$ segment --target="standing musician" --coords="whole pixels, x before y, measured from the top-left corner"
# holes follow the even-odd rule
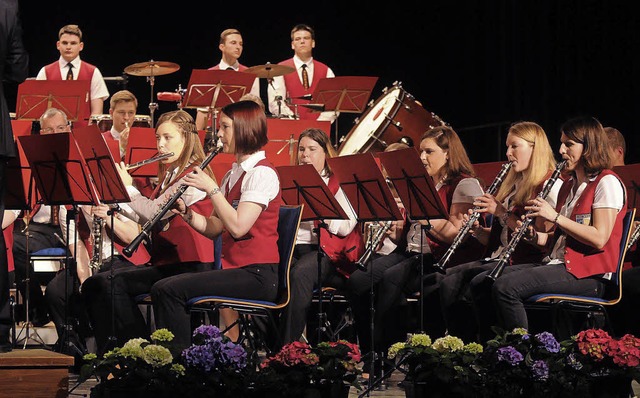
[[[468,284],[475,275],[493,268],[496,262],[509,243],[512,233],[517,227],[516,223],[525,212],[524,207],[527,201],[538,195],[556,167],[556,162],[545,131],[538,124],[524,121],[513,124],[509,129],[506,140],[506,155],[511,167],[500,186],[495,196],[488,193],[476,198],[473,204],[476,211],[482,215],[492,214],[493,221],[491,227],[482,227],[476,220],[470,232],[481,242],[487,245],[488,258],[459,265],[446,269],[446,273],[438,286],[440,302],[448,333],[467,341],[475,341],[484,342],[493,337],[488,335],[491,331],[483,330],[479,341],[468,289]],[[520,245],[511,256],[512,263],[533,262],[541,261],[546,252],[529,245]],[[545,199],[551,206],[555,208],[558,192],[562,183],[562,179],[557,179],[552,189]],[[548,231],[554,226],[552,222],[542,219],[536,219],[535,228],[541,231]],[[494,319],[492,309],[487,309],[482,316]],[[491,324],[487,319],[483,324]]]
[[[424,262],[424,274],[434,272],[431,267],[447,249],[457,234],[464,221],[464,216],[472,207],[474,198],[483,195],[483,190],[475,174],[471,163],[457,133],[450,127],[440,126],[425,132],[422,136],[419,147],[421,160],[428,174],[433,180],[439,196],[444,206],[449,211],[449,219],[411,220],[407,233],[406,259],[387,269],[379,283],[376,307],[374,328],[375,335],[374,348],[380,351],[389,346],[391,341],[397,341],[398,337],[389,335],[392,330],[386,318],[393,314],[392,308],[396,308],[401,303],[403,296],[408,296],[421,291],[420,269]],[[467,241],[451,264],[474,260],[482,254],[484,249],[476,239]],[[439,310],[432,314],[433,308],[423,307],[428,314],[424,317],[430,321],[426,328],[431,336],[444,334]],[[394,327],[396,333],[406,336],[407,324],[400,328]]]
[[[312,303],[313,293],[319,282],[324,286],[339,288],[345,286],[345,280],[355,270],[355,264],[346,259],[345,252],[353,253],[357,257],[364,245],[361,232],[358,226],[357,218],[344,192],[340,187],[337,179],[328,165],[327,158],[337,156],[328,136],[322,129],[310,128],[301,132],[298,141],[297,164],[312,164],[349,218],[345,220],[329,220],[323,228],[317,221],[304,221],[300,224],[293,255],[293,262],[290,280],[290,301],[281,314],[280,329],[284,344],[300,340],[303,334],[308,318],[308,311]],[[321,245],[323,254],[319,264],[318,255]],[[318,267],[320,267],[321,281],[318,281]],[[320,243],[317,235],[320,234]]]
[[[536,245],[550,249],[550,254],[540,262],[514,265],[505,268],[501,276],[491,285],[481,280],[485,273],[479,275],[472,280],[471,289],[476,306],[491,305],[489,297],[493,299],[500,326],[507,330],[514,328],[530,328],[523,301],[536,294],[548,292],[594,297],[602,297],[611,273],[616,271],[620,242],[627,205],[625,187],[619,177],[611,170],[611,153],[607,145],[607,137],[600,122],[592,117],[581,117],[567,120],[561,128],[561,142],[560,153],[567,162],[565,169],[570,175],[561,187],[555,209],[546,201],[539,198],[529,201],[524,210],[531,211],[530,217],[538,217],[555,224],[555,229],[550,233],[540,232],[529,226],[523,238]]]
[[[278,268],[279,260],[277,228],[281,203],[280,184],[278,174],[262,149],[268,143],[266,117],[262,108],[255,101],[247,100],[229,104],[221,109],[220,127],[217,133],[224,153],[234,154],[236,158],[231,170],[226,173],[219,186],[216,181],[196,167],[183,181],[188,185],[206,192],[213,209],[209,216],[193,211],[193,206],[187,207],[190,203],[177,200],[175,210],[192,229],[191,231],[212,242],[217,236],[222,235],[222,269],[211,272],[178,275],[155,282],[151,292],[157,326],[167,328],[175,334],[173,342],[179,350],[191,344],[191,328],[190,317],[185,308],[186,302],[193,297],[203,295],[229,296],[259,300],[275,300],[278,287]],[[225,325],[230,326],[237,318],[237,313],[227,309],[220,312]],[[238,341],[239,329],[236,325],[226,333],[234,341]]]
[[[304,24],[298,24],[291,29],[291,47],[294,52],[294,57],[280,62],[279,65],[289,66],[295,69],[295,73],[290,73],[283,76],[275,76],[268,86],[268,108],[272,115],[290,117],[297,116],[301,119],[328,121],[333,122],[338,116],[333,112],[321,112],[317,115],[307,108],[299,105],[308,103],[311,101],[300,98],[306,95],[312,95],[321,78],[332,78],[336,75],[327,65],[314,59],[312,53],[315,46],[315,31],[311,26]],[[283,99],[291,101],[290,105],[295,107],[293,112]]]
[[[244,43],[240,31],[234,28],[230,28],[222,31],[220,35],[219,43],[218,47],[222,55],[220,62],[214,66],[207,69],[210,70],[231,70],[239,72],[245,71],[248,67],[239,63],[239,59],[242,55]],[[209,108],[201,108],[197,110],[196,119],[196,126],[199,131],[211,126],[212,121],[208,120],[209,112]],[[251,88],[250,93],[260,98],[260,83],[258,78],[256,78]]]
[[[100,273],[92,277],[93,283],[82,290],[91,298],[90,309],[92,318],[95,322],[95,327],[110,330],[111,312],[104,309],[109,307],[114,311],[115,327],[114,334],[120,344],[131,338],[146,336],[148,332],[144,319],[135,300],[136,296],[150,292],[152,284],[163,278],[183,273],[204,271],[212,269],[214,258],[213,241],[202,236],[189,227],[183,218],[168,212],[153,228],[150,246],[151,261],[149,266],[120,268],[111,277],[110,273]],[[160,161],[158,169],[159,184],[150,199],[144,196],[132,185],[132,178],[128,173],[123,162],[115,165],[131,198],[129,205],[133,211],[129,213],[121,211],[121,214],[141,224],[151,220],[184,182],[187,175],[206,158],[192,117],[186,111],[178,110],[161,114],[156,127],[157,148],[160,154],[173,152],[175,154]],[[182,193],[182,199],[195,212],[208,215],[212,209],[212,203],[207,198],[205,192],[189,187]],[[204,172],[213,177],[211,169],[207,167]],[[110,297],[112,288],[115,296]]]
[[[97,67],[86,62],[80,59],[80,52],[84,49],[83,35],[78,25],[65,25],[58,31],[58,40],[55,45],[60,54],[60,58],[56,61],[41,68],[36,77],[37,80],[90,80],[90,115],[96,115],[103,114],[104,101],[109,97],[109,93],[103,77],[100,71]],[[82,126],[87,124],[83,121],[79,121]]]

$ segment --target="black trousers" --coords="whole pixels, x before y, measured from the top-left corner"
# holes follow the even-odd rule
[[[107,345],[107,338],[111,331],[119,346],[133,338],[149,338],[147,325],[136,301],[136,297],[142,294],[150,293],[153,284],[165,278],[180,274],[212,270],[213,263],[189,262],[191,263],[170,264],[158,266],[139,266],[114,269],[114,273],[108,272],[99,273],[88,278],[83,285],[82,291],[94,328],[97,346],[99,351]],[[111,310],[113,315],[115,330],[111,330],[112,319]]]
[[[29,297],[30,317],[32,321],[37,316],[44,317],[47,312],[47,307],[41,287],[48,284],[52,278],[53,274],[47,273],[34,272],[33,267],[28,260],[27,249],[28,244],[28,254],[44,249],[57,247],[64,248],[64,245],[56,238],[54,234],[62,235],[60,227],[49,224],[43,224],[30,222],[28,229],[29,237],[27,242],[27,230],[25,230],[25,224],[22,219],[16,219],[13,234],[13,250],[16,285],[22,297],[26,297],[26,286],[27,268],[29,275]]]
[[[88,312],[80,293],[79,285],[79,281],[76,275],[70,273],[76,269],[73,266],[69,271],[63,270],[56,274],[56,275],[46,287],[45,296],[51,318],[55,325],[59,337],[64,334],[64,325],[75,326],[74,330],[80,338],[84,338],[88,337],[92,334],[100,334],[100,340],[105,342],[111,329],[100,329],[96,332],[93,331],[93,322],[90,321]],[[118,269],[135,266],[131,262],[120,256],[115,256],[104,261],[103,265],[98,272],[101,273],[110,272],[113,258],[113,267],[114,271]]]
[[[5,243],[4,234],[0,234],[0,345],[9,343],[9,340],[12,321],[10,314],[10,303],[9,301],[10,291],[6,241]],[[0,157],[0,224],[2,223],[5,209],[4,200],[5,182],[5,177],[6,159]]]

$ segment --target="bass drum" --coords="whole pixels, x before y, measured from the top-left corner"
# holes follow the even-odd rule
[[[356,124],[343,140],[338,151],[339,156],[359,153],[384,151],[389,144],[398,142],[404,137],[410,137],[414,143],[418,144],[421,136],[424,132],[434,127],[447,125],[437,115],[424,109],[417,101],[396,82],[390,90],[387,88],[383,89],[383,96],[371,103],[361,119],[356,119]]]
[[[97,124],[101,132],[105,132],[111,130],[113,123],[112,116],[109,114],[103,114],[99,115],[90,115],[89,125]],[[150,116],[146,115],[135,115],[134,120],[132,127],[151,127],[151,120]]]

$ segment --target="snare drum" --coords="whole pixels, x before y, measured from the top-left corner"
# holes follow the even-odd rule
[[[398,83],[394,83],[392,89],[384,88],[382,97],[369,104],[369,108],[361,119],[356,120],[356,124],[346,136],[338,151],[339,156],[359,153],[383,151],[389,144],[397,142],[404,136],[412,138],[414,142],[418,144],[422,134],[431,128],[446,125],[438,116],[431,112],[426,111],[414,98],[411,94],[407,93]]]
[[[89,125],[97,124],[101,132],[105,132],[110,130],[113,125],[112,115],[108,114],[103,114],[99,115],[90,115]],[[151,121],[150,116],[146,115],[135,115],[134,120],[132,127],[151,127]]]

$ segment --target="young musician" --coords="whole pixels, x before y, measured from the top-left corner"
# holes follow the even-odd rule
[[[536,294],[548,292],[595,297],[602,297],[605,286],[616,268],[622,231],[622,223],[627,207],[625,187],[617,175],[610,170],[611,156],[605,132],[599,121],[592,117],[582,117],[569,120],[562,125],[560,155],[567,161],[565,171],[571,175],[561,187],[555,208],[546,201],[538,198],[529,201],[524,209],[531,212],[529,216],[541,218],[554,224],[555,228],[551,233],[539,232],[530,226],[523,238],[536,245],[550,249],[550,254],[540,262],[513,265],[506,268],[489,289],[483,281],[484,273],[474,278],[470,283],[475,305],[491,305],[488,296],[492,297],[499,319],[499,325],[507,330],[518,327],[529,329],[529,324],[523,301]]]
[[[517,222],[525,212],[524,207],[528,200],[535,198],[541,191],[556,167],[556,162],[545,132],[538,124],[531,122],[517,122],[510,127],[506,139],[507,159],[511,166],[494,196],[486,193],[476,198],[473,204],[475,209],[481,216],[491,214],[493,222],[490,227],[483,227],[476,221],[469,232],[487,246],[487,258],[459,265],[446,269],[446,273],[438,285],[440,302],[448,333],[461,338],[465,341],[476,341],[478,331],[469,295],[468,284],[475,275],[493,268],[504,250],[508,245]],[[514,263],[541,261],[545,252],[530,245],[518,245],[510,260]],[[555,206],[562,180],[558,178],[545,199],[551,206]],[[548,231],[554,224],[543,219],[537,219],[535,225],[537,230]],[[482,330],[479,341],[483,342],[492,337],[490,330]],[[483,316],[493,320],[492,307],[483,312]],[[488,320],[482,324],[491,324]]]
[[[457,234],[464,221],[464,216],[472,208],[474,199],[483,194],[483,190],[475,175],[472,165],[457,133],[449,127],[442,126],[429,130],[422,135],[419,147],[421,160],[428,174],[433,180],[439,196],[449,215],[449,219],[411,220],[407,234],[406,259],[385,270],[378,287],[374,329],[375,334],[374,349],[381,351],[390,345],[390,340],[397,341],[400,334],[406,335],[406,325],[392,327],[385,319],[396,312],[404,297],[421,291],[420,269],[426,275],[435,271],[431,266],[442,256]],[[452,261],[452,265],[478,258],[485,249],[477,240],[473,239],[468,241]],[[434,336],[444,333],[440,316],[440,312],[424,306],[428,321],[425,326],[429,334]],[[390,332],[399,333],[391,337]]]
[[[222,108],[220,116],[220,127],[217,133],[224,153],[234,154],[236,159],[231,170],[226,173],[220,185],[212,178],[197,167],[184,178],[184,183],[207,193],[209,203],[214,210],[206,215],[193,209],[189,202],[177,201],[175,212],[179,213],[192,232],[212,242],[217,236],[222,235],[222,269],[211,272],[178,275],[155,282],[151,290],[156,326],[168,328],[175,336],[173,342],[177,348],[186,348],[191,342],[191,326],[189,314],[185,309],[185,303],[192,297],[203,295],[229,296],[260,300],[274,300],[277,294],[279,253],[277,246],[278,235],[277,228],[281,202],[279,177],[274,167],[266,157],[263,147],[268,143],[266,117],[260,105],[251,100],[235,102]],[[220,312],[225,325],[231,325],[237,315],[229,310]],[[240,333],[236,327],[228,331],[228,336],[236,342]]]
[[[88,294],[95,327],[111,330],[111,312],[104,310],[114,303],[115,335],[121,344],[131,338],[147,336],[147,326],[135,300],[136,296],[149,292],[153,283],[163,278],[182,273],[199,272],[212,269],[214,259],[213,241],[197,233],[182,218],[165,209],[166,214],[150,228],[151,242],[149,246],[151,257],[151,266],[117,269],[112,278],[110,273],[100,273],[91,277],[85,284],[82,291]],[[185,182],[185,177],[206,159],[192,116],[182,110],[161,114],[156,127],[156,139],[159,154],[174,153],[174,155],[159,161],[158,172],[159,183],[150,199],[144,196],[132,185],[132,178],[126,170],[123,162],[116,166],[130,196],[132,212],[120,213],[143,225],[163,210],[163,206]],[[212,209],[212,204],[203,191],[188,186],[180,196],[193,212],[208,214]],[[212,170],[208,167],[201,172],[213,177]],[[112,288],[115,296],[111,297]]]
[[[364,245],[356,216],[344,192],[339,186],[339,182],[328,165],[327,158],[337,156],[328,136],[322,129],[308,128],[300,134],[298,141],[297,164],[309,164],[313,166],[348,216],[347,220],[326,220],[326,227],[319,226],[317,221],[301,221],[293,256],[295,260],[291,270],[290,287],[291,295],[289,305],[282,311],[280,329],[284,344],[298,340],[302,337],[308,318],[308,311],[311,305],[314,289],[321,282],[322,286],[330,286],[338,288],[345,285],[346,280],[356,265],[333,261],[335,253],[342,253],[352,248],[354,253],[360,252]],[[318,255],[319,245],[323,245],[321,250],[325,253],[318,264]],[[320,267],[322,281],[318,280],[318,267]]]

